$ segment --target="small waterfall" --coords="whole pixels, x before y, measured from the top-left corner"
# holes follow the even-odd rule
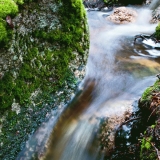
[[[113,147],[114,135],[115,128],[124,120],[124,112],[133,110],[131,105],[135,97],[137,98],[140,92],[144,90],[145,86],[151,83],[151,79],[138,80],[130,74],[123,72],[119,67],[116,61],[118,61],[117,56],[121,56],[129,59],[134,53],[130,51],[133,49],[132,41],[126,38],[127,37],[134,39],[134,35],[140,33],[148,32],[153,33],[155,26],[150,24],[149,23],[149,18],[144,19],[144,17],[149,17],[152,12],[147,9],[141,9],[135,8],[139,15],[137,22],[132,24],[122,25],[115,25],[108,22],[103,18],[102,13],[98,12],[92,12],[88,13],[88,18],[90,29],[90,40],[91,38],[90,47],[90,54],[88,60],[87,67],[87,71],[85,79],[95,78],[95,83],[93,92],[90,93],[92,98],[91,102],[89,104],[87,99],[89,95],[86,94],[79,99],[79,104],[71,110],[74,114],[69,113],[67,117],[63,118],[63,114],[61,120],[53,130],[53,134],[49,140],[50,144],[47,155],[44,160],[54,160],[52,159],[61,160],[100,160],[98,147],[94,145],[94,141],[93,141],[96,128],[97,128],[99,123],[99,119],[105,117],[109,117],[108,122],[108,132],[111,133],[108,137],[109,141],[106,140],[109,145],[107,146],[105,152],[109,148]],[[76,114],[75,109],[84,107],[85,104],[85,110],[79,114]],[[122,51],[123,48],[122,45],[124,42],[124,45],[128,45],[128,49]],[[142,70],[139,71],[141,74]]]
[[[94,140],[96,131],[99,126],[100,118],[107,117],[110,125],[110,131],[112,131],[123,121],[119,118],[124,117],[124,113],[133,109],[131,105],[133,101],[138,99],[146,87],[151,86],[156,79],[150,75],[155,75],[153,66],[160,68],[159,63],[155,65],[156,58],[152,59],[147,57],[145,52],[146,48],[141,48],[138,46],[133,46],[134,36],[141,33],[152,34],[157,26],[153,24],[149,24],[149,18],[151,14],[151,10],[144,8],[134,8],[138,13],[138,19],[134,24],[114,25],[113,23],[109,22],[101,15],[105,14],[101,12],[88,12],[88,19],[90,30],[90,52],[87,64],[87,70],[83,85],[83,93],[78,95],[76,101],[71,103],[61,115],[53,128],[46,129],[46,133],[51,133],[49,141],[50,144],[45,159],[46,160],[99,160],[103,159],[103,155],[98,156],[99,150]],[[26,152],[24,156],[26,160],[31,160],[25,157],[31,153]],[[152,66],[151,71],[147,68],[149,64]],[[111,141],[115,136],[111,133]],[[27,147],[29,151],[32,149],[29,145]],[[93,81],[87,81],[87,79],[95,80]],[[17,160],[22,159],[19,156]],[[31,140],[35,139],[31,136]],[[139,52],[143,52],[138,55]],[[41,137],[42,135],[36,137]]]

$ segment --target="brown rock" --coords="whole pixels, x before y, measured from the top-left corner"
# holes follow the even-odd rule
[[[130,23],[135,22],[137,15],[136,11],[133,10],[125,7],[120,7],[115,9],[114,8],[114,13],[107,17],[107,19],[115,23],[122,24]]]

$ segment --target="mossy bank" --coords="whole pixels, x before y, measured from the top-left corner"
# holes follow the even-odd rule
[[[36,0],[32,1],[28,0],[24,1],[15,1],[17,9],[15,15],[8,13],[3,17],[1,18],[4,25],[3,29],[6,34],[2,38],[0,52],[1,56],[0,63],[0,132],[0,159],[10,160],[15,159],[20,150],[22,150],[25,142],[30,134],[46,119],[46,115],[53,109],[55,109],[61,104],[65,104],[69,101],[71,96],[74,92],[77,83],[84,77],[85,71],[85,65],[87,60],[89,44],[88,28],[86,18],[86,14],[81,0],[70,1],[60,0]],[[14,27],[10,28],[9,24],[5,20],[5,16],[11,16],[12,22]]]
[[[160,149],[160,80],[157,80],[154,85],[146,89],[141,98],[139,102],[139,106],[143,114],[146,118],[146,120],[144,123],[145,127],[146,125],[146,129],[142,135],[141,145],[140,152],[140,159],[143,160],[148,160],[159,159],[159,153],[158,153]]]

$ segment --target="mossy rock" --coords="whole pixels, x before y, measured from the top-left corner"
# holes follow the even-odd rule
[[[0,5],[0,18],[4,18],[8,15],[15,16],[18,12],[18,7],[16,3],[14,2],[16,1],[10,0],[1,0]]]
[[[14,0],[16,1],[10,0],[1,0],[0,3],[0,33],[1,31],[0,40],[0,46],[1,48],[8,43],[8,42],[11,38],[11,28],[8,27],[6,21],[6,17],[8,16],[15,17],[18,13],[19,9],[18,11],[18,4],[23,4],[23,0]]]
[[[155,36],[159,41],[160,39],[160,23],[159,23],[156,28]]]
[[[0,37],[0,43],[2,44],[7,42],[8,36],[7,37],[8,34],[6,28],[6,23],[5,22],[1,20],[0,23],[0,34],[1,32]]]
[[[69,100],[75,89],[76,85],[84,75],[84,71],[87,59],[89,46],[88,29],[85,10],[82,4],[81,0],[71,1],[56,1],[48,0],[47,3],[43,3],[43,1],[37,2],[24,1],[24,5],[21,0],[13,2],[22,5],[20,12],[16,17],[12,19],[15,26],[12,31],[3,18],[2,23],[2,28],[0,25],[0,29],[4,32],[2,39],[7,39],[7,47],[2,45],[0,49],[2,62],[0,60],[0,113],[2,116],[0,119],[1,130],[0,135],[0,150],[2,151],[0,154],[0,159],[5,159],[10,160],[15,159],[18,153],[24,146],[25,141],[28,139],[28,135],[36,129],[45,119],[47,114],[53,109],[57,109],[57,106],[61,103],[68,103]],[[7,33],[11,30],[13,35],[9,38],[10,34]],[[80,75],[76,75],[77,71]]]
[[[154,142],[154,138],[152,134],[154,134],[153,129],[152,127],[148,127],[144,134],[144,136],[142,140],[141,141],[140,156],[140,160],[152,160],[156,159],[155,160],[157,159],[157,155],[154,147],[153,146]]]
[[[140,100],[140,106],[144,106],[143,105],[148,103],[148,105],[147,105],[149,109],[149,106],[151,102],[152,93],[157,92],[159,92],[160,90],[160,80],[157,80],[154,84],[154,85],[149,87],[144,91]]]
[[[155,85],[151,86],[145,90],[140,100],[139,106],[142,111],[143,115],[144,118],[145,116],[146,122],[144,122],[144,127],[145,125],[147,126],[145,131],[142,137],[141,144],[140,159],[143,160],[151,160],[156,159],[158,158],[157,151],[155,151],[160,149],[160,142],[159,144],[160,136],[160,130],[159,132],[160,125],[159,120],[160,122],[160,116],[159,112],[160,108],[158,100],[160,95],[159,96],[160,90],[160,81],[159,79],[153,84]]]

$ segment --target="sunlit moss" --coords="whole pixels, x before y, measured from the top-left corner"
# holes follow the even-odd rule
[[[141,151],[144,149],[150,149],[151,146],[151,142],[150,142],[152,139],[152,137],[146,138],[144,137],[142,140],[141,147]]]
[[[157,156],[154,150],[153,149],[152,144],[151,146],[152,141],[151,143],[152,140],[152,137],[144,137],[142,140],[141,147],[140,156],[140,160],[152,160],[157,158]]]
[[[0,18],[4,18],[8,15],[10,15],[15,16],[18,12],[18,7],[16,3],[12,0],[1,0],[0,3]]]
[[[0,108],[6,109],[10,107],[15,98],[17,103],[23,104],[26,102],[32,92],[39,87],[46,90],[49,89],[52,93],[59,87],[61,87],[65,80],[67,76],[67,72],[70,61],[74,59],[75,55],[71,52],[76,51],[83,56],[84,52],[89,47],[89,43],[83,44],[83,45],[79,43],[82,41],[82,36],[85,32],[87,35],[87,29],[85,23],[85,19],[86,17],[82,3],[80,0],[79,0],[74,3],[72,1],[67,3],[63,1],[64,5],[59,9],[59,15],[64,15],[60,19],[60,23],[62,23],[62,29],[53,30],[48,32],[44,30],[36,30],[33,34],[36,38],[43,39],[43,41],[47,41],[53,44],[59,44],[60,49],[53,51],[45,50],[45,55],[42,57],[38,48],[32,44],[33,47],[28,49],[28,53],[23,57],[23,63],[19,71],[18,76],[15,80],[14,83],[12,82],[13,76],[9,71],[7,76],[6,74],[0,81],[1,88],[0,89],[1,96],[0,103]],[[7,33],[5,32],[5,28],[2,24],[2,31],[1,37],[3,35],[2,39],[6,39],[4,38],[7,37]],[[79,9],[83,9],[83,17],[78,14],[73,14],[74,12],[77,13]],[[53,77],[54,81],[49,83],[49,77]],[[85,36],[85,42],[88,42],[88,38],[89,37]],[[5,79],[7,79],[8,83],[5,82]],[[24,41],[27,37],[23,37]],[[32,63],[34,58],[34,63]],[[7,78],[9,74],[9,79]],[[11,83],[13,85],[10,87]],[[77,6],[77,8],[74,7]]]
[[[9,16],[13,17],[17,15],[18,11],[18,7],[16,3],[12,0],[1,0],[0,3],[0,46],[3,47],[5,46],[5,43],[6,45],[11,35],[11,32],[9,28],[7,30],[7,24],[5,19],[8,15]]]
[[[32,33],[33,38],[35,38],[38,42],[38,44],[33,42],[28,41],[30,35],[26,35],[22,37],[17,37],[19,38],[19,42],[17,47],[22,46],[27,43],[27,50],[23,57],[23,63],[20,65],[15,78],[13,74],[12,70],[7,72],[1,80],[0,78],[0,113],[4,114],[7,110],[6,121],[4,121],[2,131],[2,135],[0,135],[0,140],[4,145],[0,154],[0,159],[10,159],[8,160],[16,159],[16,156],[22,146],[21,143],[26,141],[30,133],[43,121],[46,116],[47,112],[50,112],[51,107],[56,106],[57,102],[53,103],[53,96],[57,96],[55,93],[61,89],[65,92],[62,96],[58,96],[59,101],[66,98],[68,92],[64,90],[64,86],[68,88],[65,90],[72,89],[73,91],[73,84],[75,85],[77,81],[73,72],[72,74],[69,64],[76,58],[76,55],[72,53],[77,51],[80,58],[83,57],[84,51],[89,48],[88,35],[88,29],[86,23],[86,18],[85,11],[82,4],[83,3],[79,0],[77,4],[73,1],[66,1],[64,0],[62,5],[57,12],[56,15],[58,15],[60,20],[61,28],[55,30],[39,29]],[[30,98],[32,93],[39,88],[43,92],[37,96],[36,104],[33,108],[32,103]],[[18,115],[15,111],[12,111],[12,106],[14,99],[17,104],[21,106],[21,111]],[[46,48],[39,46],[41,41],[47,44],[52,45],[54,49],[48,49],[46,44]],[[28,3],[27,8],[33,11],[32,4],[29,3],[32,0],[25,0],[23,4]],[[29,111],[29,107],[32,107],[33,111],[31,114]],[[44,110],[47,108],[46,104],[51,104],[48,106],[48,110]],[[23,1],[14,1],[19,4]],[[82,42],[83,34],[84,36],[84,42]],[[5,19],[3,24],[6,24]]]
[[[155,125],[151,125],[151,128],[155,128]]]
[[[156,28],[156,30],[155,35],[158,40],[160,40],[160,23],[159,23]]]
[[[147,88],[142,95],[141,100],[141,102],[148,101],[152,100],[151,99],[151,95],[152,97],[151,93],[154,91],[160,91],[160,80],[157,80],[154,85]]]

